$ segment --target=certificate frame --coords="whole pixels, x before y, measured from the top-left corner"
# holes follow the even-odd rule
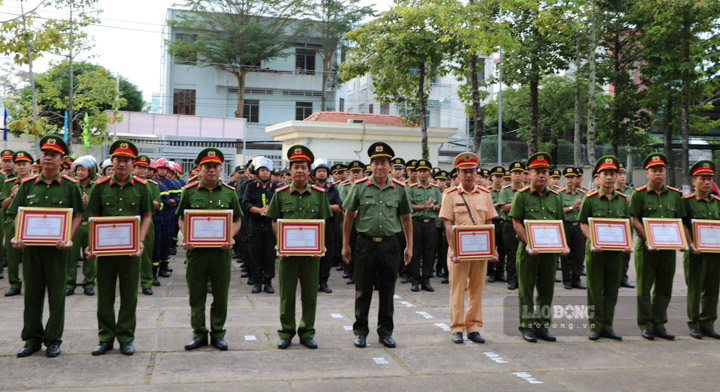
[[[540,253],[562,253],[567,247],[567,241],[562,220],[524,220],[524,224],[526,232],[526,237],[530,248]],[[541,229],[552,229],[557,230],[560,242],[551,244],[538,244],[534,230]]]
[[[283,257],[288,256],[323,256],[325,248],[325,219],[277,219],[278,247],[278,255]],[[294,230],[309,230],[315,231],[315,241],[312,246],[293,246],[288,243],[290,233]]]
[[[600,218],[592,217],[588,219],[590,238],[592,246],[601,250],[622,251],[632,246],[632,240],[630,228],[630,223],[628,219]],[[622,243],[609,241],[599,237],[599,228],[603,226],[614,227],[621,227],[623,230],[623,237],[624,241]]]
[[[33,207],[19,207],[15,223],[15,238],[22,241],[27,245],[40,246],[55,246],[58,241],[68,242],[71,238],[71,232],[73,208],[55,208]],[[32,221],[36,219],[50,219],[48,218],[60,219],[60,231],[54,235],[34,235],[27,230],[30,226]]]
[[[88,238],[90,252],[102,256],[125,256],[135,254],[139,251],[140,235],[140,226],[141,220],[140,216],[114,216],[112,217],[92,217],[88,218]],[[104,245],[99,242],[100,238],[99,233],[102,229],[108,228],[109,226],[115,229],[119,228],[128,231],[128,241],[122,244],[110,245]]]
[[[691,219],[692,227],[692,234],[695,241],[695,247],[699,250],[706,253],[720,253],[720,245],[710,244],[704,243],[702,239],[702,229],[706,229],[717,230],[720,232],[720,221],[716,220]]]
[[[219,247],[227,243],[233,242],[231,233],[233,210],[193,209],[184,210],[184,228],[183,233],[185,243],[190,244],[197,248],[206,247]],[[224,221],[225,228],[221,236],[204,236],[194,232],[193,227],[193,222],[199,219],[210,221],[214,220],[219,221]]]
[[[643,224],[646,236],[646,242],[647,246],[657,249],[664,250],[675,250],[686,249],[688,248],[688,244],[681,219],[661,218],[643,218]],[[678,240],[673,242],[660,242],[655,238],[651,229],[655,225],[676,227],[679,236]]]
[[[463,261],[487,260],[492,258],[495,254],[495,248],[496,242],[494,225],[461,225],[452,227],[453,233],[453,248],[455,251],[455,257]],[[470,236],[475,237],[479,235],[487,238],[487,247],[488,251],[479,251],[463,250],[464,247],[462,246],[463,240]]]

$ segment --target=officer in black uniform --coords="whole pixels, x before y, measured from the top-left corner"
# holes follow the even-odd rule
[[[275,293],[271,281],[275,275],[275,265],[276,253],[275,249],[276,241],[272,228],[272,220],[266,217],[267,210],[277,187],[270,178],[273,168],[273,162],[268,158],[261,156],[252,160],[257,179],[247,183],[242,200],[243,210],[246,211],[248,229],[247,233],[248,241],[250,279],[255,283],[251,293],[258,293],[262,290],[269,294]]]
[[[333,216],[326,220],[325,229],[325,236],[326,252],[320,261],[319,291],[327,293],[333,293],[327,283],[330,275],[330,271],[336,259],[337,250],[336,245],[336,221],[341,214],[342,208],[342,204],[339,192],[335,186],[328,181],[330,174],[330,166],[325,158],[317,158],[314,163],[313,176],[315,179],[315,185],[324,189],[328,199]]]

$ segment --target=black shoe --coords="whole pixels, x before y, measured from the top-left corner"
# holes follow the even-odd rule
[[[648,329],[643,329],[641,332],[641,336],[646,339],[649,340],[654,340],[655,336],[652,330]]]
[[[163,270],[161,269],[158,274],[161,277],[165,278],[169,278],[170,276],[170,274],[167,270]]]
[[[555,283],[559,283],[563,281],[562,280],[558,278],[555,278]]]
[[[557,339],[555,336],[551,335],[548,331],[544,330],[537,330],[536,333],[537,338],[538,338],[545,341],[551,342],[555,342]]]
[[[430,292],[434,292],[435,291],[429,283],[429,282],[427,283],[423,283],[421,286],[422,290]]]
[[[255,279],[251,277],[250,277],[247,282],[248,285],[252,285],[251,286],[256,284],[257,283]]]
[[[153,295],[153,292],[151,288],[143,288],[142,291],[143,294],[146,295]]]
[[[264,292],[270,294],[272,294],[276,292],[272,286],[270,281],[267,281],[264,285]]]
[[[343,270],[343,266],[342,265],[338,265],[337,267],[336,265],[336,271],[341,271]]]
[[[101,341],[93,350],[91,354],[93,355],[91,356],[98,356],[106,354],[109,351],[113,349],[113,345],[112,342],[108,343],[109,342],[103,342]]]
[[[133,344],[128,342],[129,343],[120,343],[120,348],[121,352],[123,355],[127,355],[129,356],[134,354],[135,350]]]
[[[17,357],[20,358],[29,356],[35,353],[36,352],[40,351],[41,347],[39,346],[34,346],[26,345],[17,353]]]
[[[629,289],[635,288],[635,286],[631,284],[628,280],[622,280],[620,286],[626,288],[631,288]]]
[[[247,272],[247,268],[243,263],[241,266],[241,272]]]
[[[446,276],[445,278],[444,276],[441,282],[443,284],[449,284],[449,277]]]
[[[248,278],[249,276],[250,275],[246,272],[244,272],[241,274],[241,278]]]
[[[564,284],[564,288],[568,290],[570,290],[574,287],[570,284]]]
[[[452,342],[458,344],[462,344],[464,341],[462,332],[454,332],[452,335]]]
[[[327,293],[332,293],[332,289],[329,288],[327,284],[328,283],[323,282],[321,283],[320,284],[319,291]]]
[[[354,343],[355,347],[362,348],[366,347],[367,343],[366,342],[366,337],[362,335],[357,335],[354,341]]]
[[[720,339],[720,334],[719,334],[712,328],[708,329],[701,329],[701,332],[703,336],[710,337],[716,339]]]
[[[345,279],[349,279],[351,276],[349,272],[350,271],[346,271],[344,272],[342,277]]]
[[[585,290],[587,287],[581,283],[574,283],[573,285],[572,283],[572,288],[581,289]]]
[[[93,288],[85,288],[84,290],[84,294],[87,296],[94,296],[95,294],[95,292]]]
[[[390,348],[394,348],[396,347],[396,343],[392,337],[393,336],[388,335],[386,336],[380,336],[378,341],[386,347]]]
[[[494,275],[490,275],[489,277],[488,275],[487,282],[492,283],[496,281],[495,277]]]
[[[185,350],[192,350],[196,349],[200,347],[207,346],[208,342],[207,338],[195,337],[193,337],[191,341],[184,346]]]
[[[596,331],[590,331],[589,335],[588,336],[589,340],[594,341],[599,340],[600,336],[600,332]]]
[[[356,280],[355,282],[355,277],[353,276],[351,276],[346,283],[346,284],[350,285],[355,284]]]
[[[280,349],[286,349],[291,346],[291,341],[292,340],[288,339],[281,338],[278,342],[278,343],[277,347]]]
[[[211,338],[211,345],[221,351],[227,351],[228,349],[228,345],[224,338]]]
[[[669,334],[665,328],[655,329],[654,332],[655,336],[668,340],[673,340],[675,339],[675,335]]]
[[[262,290],[262,284],[260,283],[256,283],[253,288],[252,287],[251,293],[256,294],[261,292]]]
[[[515,283],[509,283],[508,285],[508,289],[511,290],[516,290],[517,288],[517,284]]]
[[[508,282],[507,278],[505,276],[501,275],[498,277],[496,277],[496,281],[504,282]]]
[[[47,356],[45,357],[51,358],[58,357],[61,353],[61,351],[59,345],[55,344],[50,344],[52,345],[47,346],[45,355]]]
[[[20,288],[12,287],[3,295],[7,297],[18,295],[21,294],[21,290]]]
[[[66,296],[70,296],[74,294],[75,289],[73,288],[67,288],[65,294]]]
[[[310,349],[316,349],[318,348],[318,344],[316,342],[313,338],[303,338],[305,339],[300,339],[300,343],[304,346]]]
[[[419,290],[419,285],[417,284],[412,284],[411,289],[411,291],[416,292],[420,291]]]
[[[702,339],[703,337],[703,336],[702,332],[698,329],[690,329],[690,336],[696,339]]]
[[[580,272],[581,276],[586,276],[586,270],[584,269],[582,269],[581,274]]]
[[[468,334],[468,339],[475,343],[481,344],[485,343],[485,339],[481,336],[479,332],[472,332]]]
[[[161,286],[161,282],[156,278],[158,277],[153,277],[152,285],[157,287],[160,286]]]
[[[601,337],[607,338],[615,340],[622,341],[623,337],[619,335],[613,331],[602,331],[600,334]]]
[[[233,253],[231,257],[233,259],[237,259],[241,256],[237,253]]]
[[[535,332],[536,331],[530,330],[526,330],[528,331],[524,331],[522,335],[524,340],[531,343],[535,343],[537,342],[537,338]]]
[[[410,280],[408,276],[401,276],[401,282],[402,284],[406,284],[409,283]]]

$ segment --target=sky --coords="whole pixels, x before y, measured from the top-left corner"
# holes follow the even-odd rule
[[[139,87],[146,102],[150,102],[152,93],[160,91],[160,80],[162,61],[162,48],[163,36],[162,31],[167,9],[177,3],[182,4],[182,0],[99,0],[98,8],[104,11],[100,14],[101,24],[88,27],[87,32],[94,37],[95,46],[91,53],[81,54],[77,60],[85,60],[101,65],[110,70],[113,74],[118,73]],[[19,0],[0,0],[0,22],[21,14]],[[374,5],[375,10],[380,12],[389,9],[393,0],[361,0],[361,5]],[[35,72],[42,72],[48,69],[50,62],[59,58],[43,57],[35,65]],[[65,17],[55,9],[47,10],[40,7],[40,15],[46,17]],[[35,8],[43,0],[24,0],[25,10]],[[94,56],[88,59],[88,55]]]

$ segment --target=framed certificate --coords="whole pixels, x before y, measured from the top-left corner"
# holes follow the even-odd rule
[[[698,250],[709,253],[720,253],[720,221],[716,220],[700,220],[692,219],[692,231],[695,242],[695,245]]]
[[[231,242],[231,230],[233,213],[232,210],[185,210],[184,215],[184,230],[185,242],[196,247],[218,247],[224,244]]]
[[[128,255],[137,253],[139,249],[140,235],[140,222],[141,220],[139,216],[127,216],[123,217],[89,217],[88,222],[89,247],[91,252],[102,256],[121,255]]]
[[[325,247],[324,245],[325,239],[325,220],[295,219],[277,219],[278,241],[278,254],[282,256],[323,256]]]
[[[525,220],[524,223],[529,247],[541,253],[562,253],[567,247],[567,243],[563,223],[561,220]]]
[[[646,242],[648,246],[653,248],[670,250],[687,249],[688,246],[681,220],[677,219],[649,218],[643,218],[643,223],[646,234]]]
[[[629,219],[588,218],[588,222],[591,242],[592,246],[603,250],[618,251],[623,251],[627,248],[630,248],[632,244]]]
[[[40,246],[55,246],[58,241],[68,242],[71,238],[71,234],[72,216],[73,212],[72,208],[53,208],[31,207],[20,207],[15,221],[16,238],[29,245]]]
[[[494,225],[471,225],[467,226],[453,226],[453,248],[455,251],[455,256],[463,261],[468,260],[486,260],[494,257],[495,241],[495,232]]]

